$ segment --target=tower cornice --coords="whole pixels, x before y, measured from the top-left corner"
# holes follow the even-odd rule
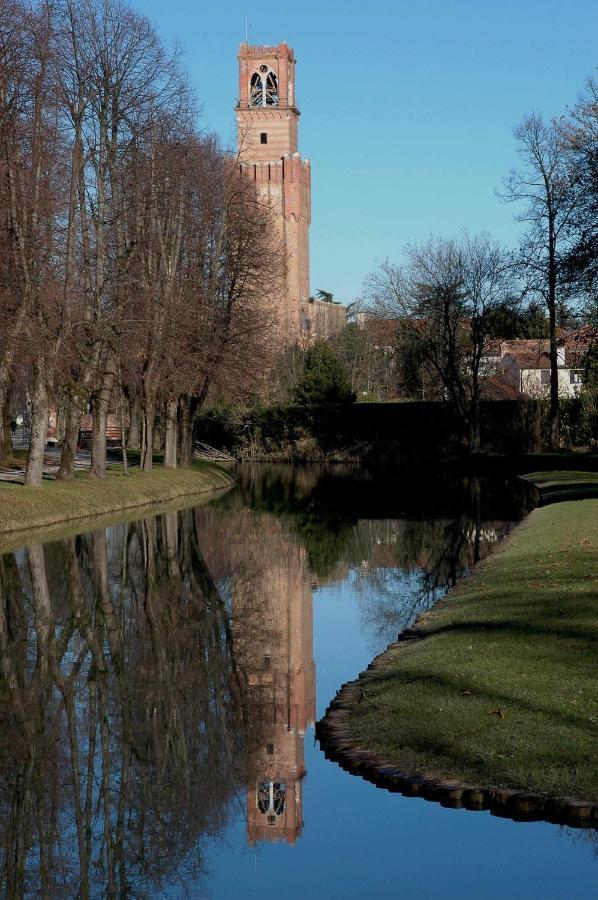
[[[300,109],[296,106],[281,105],[270,107],[254,107],[249,105],[249,103],[242,104],[238,100],[234,110],[241,113],[248,112],[251,118],[266,119],[273,119],[280,118],[282,114],[294,113],[297,117],[301,115]]]

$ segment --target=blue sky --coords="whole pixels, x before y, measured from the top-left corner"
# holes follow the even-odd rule
[[[536,108],[547,116],[560,115],[576,98],[588,75],[597,74],[598,3],[594,0],[408,0],[332,0],[308,0],[263,4],[223,0],[218,3],[201,0],[133,0],[133,5],[152,19],[167,42],[179,38],[186,50],[186,64],[203,106],[203,127],[218,133],[225,144],[234,142],[234,103],[237,96],[237,51],[249,17],[251,43],[289,42],[297,56],[297,95],[301,109],[300,150],[312,163],[311,290],[327,289],[345,303],[355,298],[376,259],[400,257],[403,246],[433,234],[457,234],[462,228],[490,230],[508,244],[516,243],[519,226],[513,223],[513,207],[502,204],[493,193],[516,160],[512,129],[524,114]]]

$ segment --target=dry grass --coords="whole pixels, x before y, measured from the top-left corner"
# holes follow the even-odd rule
[[[569,795],[588,800],[598,800],[598,500],[588,499],[537,508],[501,547],[426,616],[421,624],[427,638],[395,652],[394,665],[369,683],[368,694],[381,710],[364,703],[351,717],[360,745],[373,748],[407,772],[456,777],[468,783],[525,789],[553,795]]]

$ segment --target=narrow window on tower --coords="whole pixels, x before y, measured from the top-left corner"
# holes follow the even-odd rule
[[[267,133],[262,132],[260,135],[260,140],[261,144],[267,144],[268,142],[268,138]]]

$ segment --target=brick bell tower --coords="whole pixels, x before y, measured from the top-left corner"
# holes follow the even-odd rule
[[[240,166],[245,173],[256,182],[260,196],[267,200],[273,211],[279,235],[285,247],[287,271],[280,299],[275,301],[280,305],[279,324],[282,340],[286,343],[293,343],[301,338],[302,310],[306,310],[309,299],[309,228],[311,217],[311,179],[309,159],[302,159],[298,151],[298,122],[300,113],[296,103],[295,74],[295,58],[293,50],[284,42],[276,46],[254,46],[242,42],[239,54],[239,99],[236,109]]]

